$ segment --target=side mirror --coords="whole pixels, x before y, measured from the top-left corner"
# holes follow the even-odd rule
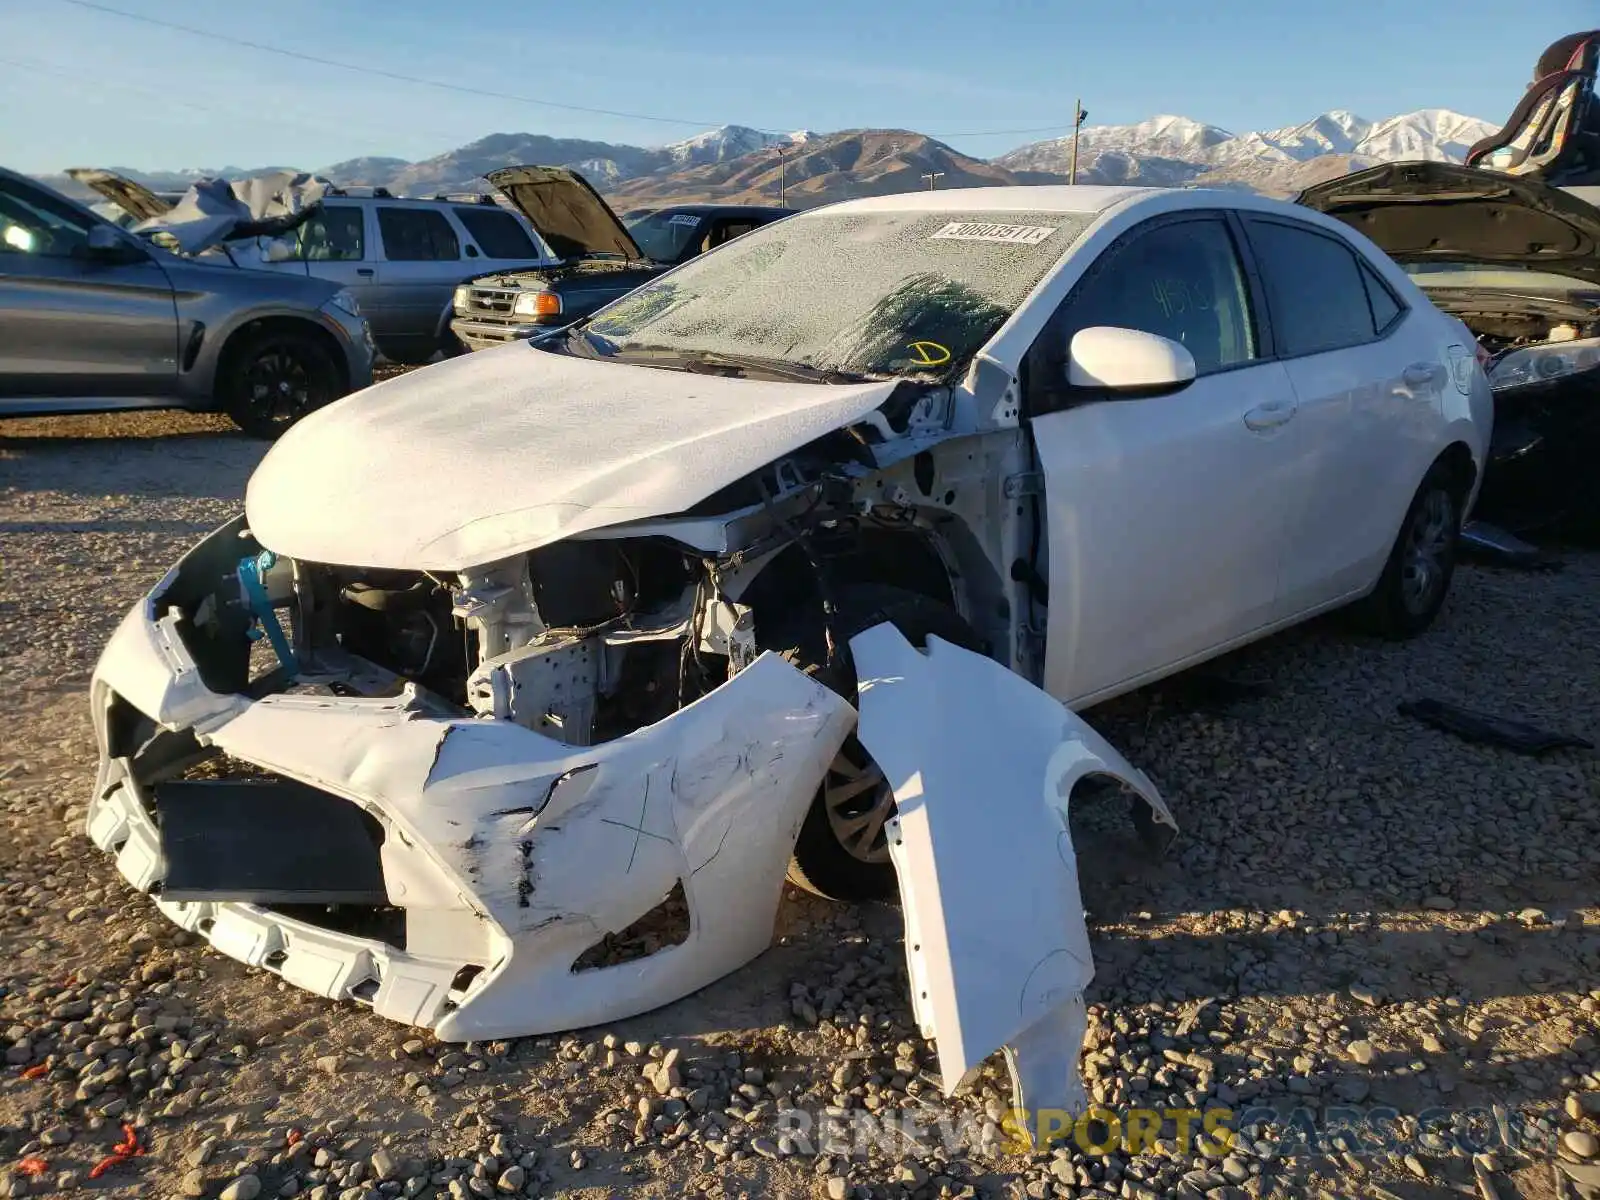
[[[1132,397],[1158,395],[1180,390],[1196,378],[1196,365],[1192,355],[1182,344],[1155,334],[1121,327],[1097,326],[1083,329],[1072,337],[1068,358],[1068,382],[1072,387],[1111,391]]]
[[[146,257],[142,250],[110,224],[96,224],[89,229],[86,240],[86,247],[89,257],[97,261],[109,263],[131,263],[141,261]]]
[[[89,258],[96,262],[141,262],[150,257],[124,233],[112,226],[91,226],[84,244]]]

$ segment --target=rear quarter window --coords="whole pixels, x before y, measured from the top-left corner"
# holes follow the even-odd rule
[[[477,207],[457,207],[454,211],[463,226],[487,257],[506,259],[536,259],[541,255],[528,234],[511,214],[487,206]]]

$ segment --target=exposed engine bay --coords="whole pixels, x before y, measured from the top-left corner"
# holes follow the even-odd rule
[[[1480,518],[1518,534],[1535,535],[1559,526],[1576,535],[1600,517],[1600,489],[1593,484],[1593,455],[1600,450],[1600,304],[1581,297],[1450,289],[1431,292],[1434,302],[1466,323],[1475,336],[1497,408],[1488,472],[1476,512]]]
[[[839,601],[877,584],[936,598],[974,626],[973,643],[1007,642],[1007,621],[967,611],[975,599],[1043,588],[1031,561],[1039,548],[1024,519],[1007,522],[1028,556],[1018,582],[1005,579],[956,512],[982,519],[992,500],[973,484],[984,461],[925,452],[876,478],[863,496],[858,481],[868,474],[867,432],[833,435],[716,494],[653,534],[575,537],[458,573],[347,567],[297,561],[261,549],[241,530],[241,556],[215,593],[193,598],[193,618],[181,628],[200,662],[217,661],[218,685],[233,685],[242,663],[223,670],[218,655],[240,621],[253,629],[252,687],[269,690],[292,676],[295,690],[324,689],[340,695],[393,696],[409,684],[423,690],[437,710],[507,721],[576,747],[602,744],[672,714],[727,681],[766,648],[781,649],[802,665],[827,672],[852,631],[840,627]]]

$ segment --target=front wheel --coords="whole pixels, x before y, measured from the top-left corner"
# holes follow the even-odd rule
[[[1361,623],[1371,632],[1397,641],[1418,636],[1432,625],[1444,603],[1453,577],[1461,522],[1461,489],[1455,475],[1444,463],[1435,463],[1426,475],[1413,500],[1376,588],[1356,608]]]
[[[893,791],[882,772],[852,732],[831,765],[799,831],[788,875],[790,882],[825,898],[852,902],[893,900],[899,887],[888,849],[886,823],[896,810]],[[921,594],[885,585],[845,585],[838,590],[835,635],[839,644],[847,644],[852,636],[884,622],[892,623],[912,645],[923,649],[930,634],[969,650],[984,651],[980,639],[953,609]],[[758,640],[855,704],[856,681],[847,659],[831,673],[826,667],[819,607],[787,611],[765,628],[758,616]]]
[[[329,352],[314,336],[293,330],[268,329],[247,335],[247,340],[229,355],[220,373],[219,388],[225,410],[238,427],[249,436],[274,439],[306,414],[334,400],[340,393],[341,375]]]

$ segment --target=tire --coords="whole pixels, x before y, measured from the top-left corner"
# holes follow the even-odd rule
[[[440,344],[423,347],[408,344],[403,347],[378,347],[384,358],[395,365],[412,367],[426,365],[433,361],[440,348]]]
[[[228,353],[218,386],[225,410],[238,427],[249,436],[274,440],[303,416],[337,398],[343,391],[341,372],[326,347],[314,335],[291,329],[266,328],[246,335],[244,341]]]
[[[897,879],[889,856],[883,823],[893,811],[893,794],[863,746],[852,733],[841,748],[799,831],[787,878],[797,886],[827,899],[854,902],[894,900],[898,893]],[[852,636],[887,620],[914,645],[922,648],[930,634],[979,653],[986,649],[971,628],[950,607],[917,593],[886,585],[868,584],[841,586],[836,597],[835,639],[841,653]],[[847,654],[829,671],[819,605],[813,604],[802,610],[787,610],[766,628],[758,617],[758,640],[764,649],[774,650],[854,704],[856,700],[856,679]]]
[[[1454,472],[1445,464],[1437,461],[1425,476],[1407,512],[1380,579],[1372,593],[1358,603],[1353,613],[1366,631],[1391,640],[1406,640],[1420,635],[1431,626],[1444,605],[1454,573],[1461,522],[1463,490]]]
[[[467,347],[447,324],[439,340],[438,350],[444,359],[448,359],[460,356],[469,352]]]

